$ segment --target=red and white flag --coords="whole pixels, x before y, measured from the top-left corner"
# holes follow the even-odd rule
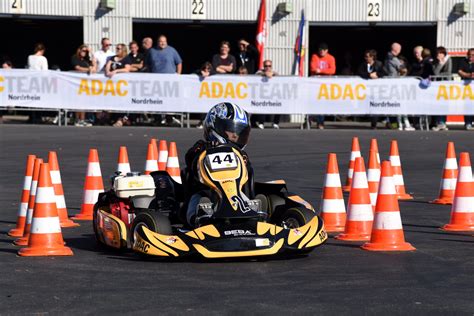
[[[258,17],[257,33],[256,38],[256,48],[258,49],[259,53],[259,62],[258,66],[260,70],[263,68],[264,53],[264,49],[266,37],[266,2],[265,0],[261,0],[261,2]]]

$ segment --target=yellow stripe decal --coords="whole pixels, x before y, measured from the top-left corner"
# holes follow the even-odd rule
[[[219,258],[242,257],[249,257],[254,256],[271,255],[277,253],[283,245],[285,239],[281,239],[271,247],[266,249],[246,251],[222,252],[216,252],[207,250],[206,248],[202,246],[197,244],[193,244],[194,248],[202,255],[207,258]]]

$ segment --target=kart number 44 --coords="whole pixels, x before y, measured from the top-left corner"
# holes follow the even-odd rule
[[[207,157],[210,168],[212,171],[229,170],[236,169],[237,167],[237,158],[234,152],[227,152],[225,153],[219,153],[211,154]]]

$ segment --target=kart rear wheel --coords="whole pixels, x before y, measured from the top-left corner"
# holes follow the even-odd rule
[[[280,218],[279,222],[281,226],[287,229],[291,229],[296,228],[303,226],[309,222],[313,218],[317,215],[312,211],[302,207],[292,207],[284,212]]]
[[[172,235],[172,229],[170,221],[168,217],[156,211],[150,210],[145,210],[145,211],[138,213],[133,221],[130,232],[130,238],[132,245],[134,241],[134,235],[137,230],[142,226],[147,228],[154,232],[165,235]]]

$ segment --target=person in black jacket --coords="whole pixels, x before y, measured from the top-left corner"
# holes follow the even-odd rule
[[[252,45],[244,39],[240,39],[238,43],[239,51],[238,55],[236,56],[237,68],[238,70],[243,65],[248,71],[248,73],[253,74],[258,70],[258,64],[257,66],[259,54],[257,48]]]

